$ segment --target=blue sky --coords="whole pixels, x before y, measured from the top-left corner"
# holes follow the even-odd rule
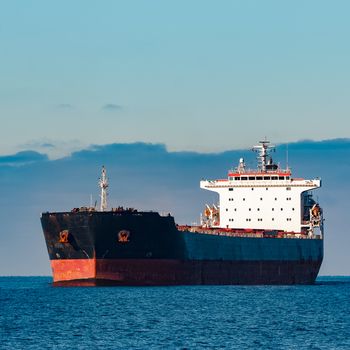
[[[142,141],[163,143],[171,150],[192,150],[208,152],[250,146],[265,135],[275,142],[289,142],[302,139],[320,140],[349,136],[350,50],[348,43],[350,35],[350,2],[346,1],[82,1],[14,1],[0,1],[0,154],[7,154],[24,149],[42,150],[55,156],[93,144]]]

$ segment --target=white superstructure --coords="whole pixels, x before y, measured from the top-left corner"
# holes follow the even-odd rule
[[[322,211],[312,198],[311,191],[321,186],[321,179],[308,180],[292,177],[289,169],[281,169],[278,165],[274,164],[270,155],[270,150],[275,148],[266,141],[262,141],[252,149],[258,152],[258,170],[247,170],[243,158],[240,159],[238,167],[228,172],[228,178],[221,180],[204,180],[200,182],[200,188],[219,193],[219,205],[214,207],[207,206],[202,217],[202,225],[208,227],[216,227],[232,229],[274,230],[298,233],[306,233],[311,236],[317,233],[322,235]],[[315,228],[319,228],[319,232],[315,232]]]

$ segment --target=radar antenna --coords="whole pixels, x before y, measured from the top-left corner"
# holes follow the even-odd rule
[[[265,139],[266,140],[258,142],[260,143],[260,144],[253,147],[252,151],[258,152],[258,157],[257,155],[258,163],[258,167],[262,172],[266,172],[267,159],[270,154],[270,152],[275,150],[275,146],[274,145],[270,145],[270,142]]]
[[[100,197],[101,201],[100,206],[100,211],[105,211],[107,208],[107,198],[108,192],[107,194],[107,189],[109,185],[105,167],[103,165],[102,170],[101,177],[99,180],[99,186],[101,189],[101,193]]]

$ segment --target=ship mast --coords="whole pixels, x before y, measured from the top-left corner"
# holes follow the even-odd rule
[[[108,179],[106,175],[106,170],[104,166],[102,168],[101,178],[99,180],[99,187],[101,188],[101,192],[100,199],[101,200],[100,207],[100,211],[105,211],[107,208],[107,189],[109,185],[108,184]]]
[[[263,172],[266,172],[267,158],[269,156],[270,152],[270,150],[274,150],[275,148],[275,146],[274,145],[270,145],[270,142],[266,140],[258,142],[260,143],[260,144],[253,147],[253,151],[259,152],[258,153],[258,165],[259,169]]]

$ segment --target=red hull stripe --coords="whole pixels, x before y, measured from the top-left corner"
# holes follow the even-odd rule
[[[289,176],[292,174],[290,173],[282,173],[264,172],[246,172],[244,173],[228,173],[228,176],[235,177],[239,177],[244,176],[242,177],[253,176]]]
[[[96,278],[96,263],[95,259],[67,259],[65,260],[51,260],[51,266],[53,274],[53,278],[54,282],[76,280],[83,279]]]
[[[55,284],[87,285],[101,285],[105,284],[124,285],[167,285],[228,284],[309,284],[314,283],[322,261],[208,261],[201,261],[197,260],[187,261],[164,259],[75,259],[70,260],[51,260],[52,271]]]

